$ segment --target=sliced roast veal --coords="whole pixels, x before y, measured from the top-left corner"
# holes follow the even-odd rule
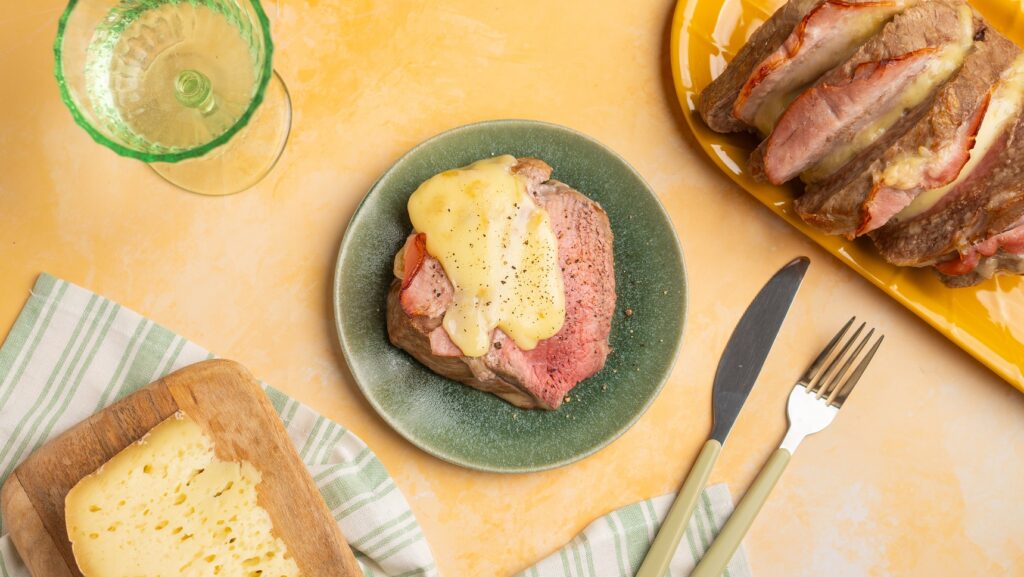
[[[976,30],[972,11],[965,3],[955,0],[937,0],[917,5],[898,15],[843,64],[829,72],[796,98],[783,113],[768,139],[757,148],[751,158],[751,171],[775,184],[781,184],[803,173],[805,180],[822,180],[877,143],[888,132],[907,115],[924,111],[934,93],[960,66],[971,48]]]
[[[757,66],[781,46],[792,33],[797,24],[822,0],[791,0],[780,8],[753,33],[741,50],[737,53],[723,72],[703,90],[700,96],[699,111],[705,122],[715,131],[724,133],[745,131],[751,127],[734,116],[733,108],[740,91]]]
[[[732,109],[735,117],[766,135],[771,132],[778,118],[788,105],[802,90],[816,81],[820,76],[849,58],[866,40],[875,34],[888,20],[914,2],[902,0],[853,0],[825,0],[806,14],[780,46],[756,66],[741,89]]]
[[[879,228],[908,205],[920,192],[953,182],[967,162],[996,84],[1021,51],[1014,44],[991,28],[979,32],[975,46],[956,75],[939,90],[927,111],[910,129],[877,155],[861,155],[825,180],[808,185],[804,194],[795,201],[795,209],[805,221],[831,234],[841,234],[851,238]]]
[[[490,349],[481,357],[465,357],[442,326],[442,319],[453,295],[452,286],[439,262],[428,254],[419,234],[411,234],[396,261],[396,278],[387,296],[387,322],[389,339],[436,373],[494,394],[519,407],[553,409],[558,407],[569,390],[601,369],[610,350],[608,341],[616,298],[612,245],[613,237],[607,216],[598,204],[564,184],[550,179],[552,169],[537,159],[524,158],[512,169],[527,180],[527,189],[539,206],[547,211],[558,240],[559,262],[563,272],[566,308],[565,322],[556,336],[540,341],[533,350],[522,350],[498,328],[493,333]]]
[[[894,264],[905,266],[927,266],[948,260],[950,254],[966,254],[980,243],[1007,231],[1016,226],[1024,214],[1024,120],[1018,112],[1015,121],[979,159],[976,166],[925,210],[908,217],[901,216],[926,196],[920,195],[910,207],[884,226],[870,234],[882,256]]]
[[[433,317],[442,315],[453,297],[454,289],[444,272],[440,262],[428,255],[426,251],[426,240],[424,234],[412,234],[402,249],[400,263],[396,263],[396,271],[398,266],[402,267],[402,281],[399,294],[401,307],[408,315],[415,316]]]

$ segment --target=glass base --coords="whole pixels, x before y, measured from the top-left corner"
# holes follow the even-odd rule
[[[203,195],[220,196],[238,193],[253,186],[269,173],[281,155],[288,138],[291,122],[291,103],[286,85],[275,71],[268,83],[263,101],[247,124],[225,144],[214,149],[204,156],[175,163],[150,163],[150,167],[167,181],[185,190]]]

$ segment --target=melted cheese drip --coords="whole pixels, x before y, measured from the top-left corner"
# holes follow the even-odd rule
[[[980,126],[968,161],[962,168],[957,178],[944,186],[929,190],[917,196],[912,203],[894,217],[896,222],[917,216],[932,208],[946,195],[969,177],[1012,121],[1018,117],[1024,104],[1024,55],[1017,57],[1013,64],[1003,74],[992,96],[987,110]]]
[[[978,275],[986,279],[990,279],[998,272],[1013,274],[1024,274],[1024,255],[1016,254],[1002,253],[997,256],[983,257],[974,270]]]
[[[813,30],[813,34],[828,34],[832,36],[831,41],[813,51],[800,66],[800,70],[784,81],[772,92],[758,108],[754,116],[754,124],[764,136],[771,134],[780,116],[798,95],[823,74],[847,59],[869,38],[875,34],[895,14],[901,12],[914,4],[916,0],[896,1],[890,6],[872,6],[860,8],[856,18],[842,20],[844,26],[842,34],[835,34],[834,30],[821,28]]]
[[[905,112],[917,106],[927,98],[935,88],[947,80],[962,64],[973,45],[974,30],[973,15],[971,8],[965,4],[959,8],[960,35],[957,41],[941,48],[936,56],[930,59],[924,71],[916,77],[902,93],[888,112],[876,119],[861,130],[848,142],[838,147],[801,176],[805,182],[814,182],[824,179],[840,168],[873,143],[902,118]]]
[[[915,150],[903,153],[886,166],[878,182],[883,186],[891,187],[901,190],[910,190],[916,186],[929,166],[931,166],[945,149],[935,150],[926,146],[920,146]]]
[[[444,317],[443,326],[452,340],[466,356],[477,357],[488,353],[494,328],[500,328],[523,350],[535,349],[538,341],[554,336],[562,327],[565,316],[564,287],[558,260],[557,240],[547,212],[537,206],[527,191],[524,179],[510,171],[517,161],[510,154],[479,161],[465,168],[443,172],[424,182],[413,194],[408,203],[409,215],[415,230],[426,234],[427,252],[441,263],[455,290],[453,300]]]

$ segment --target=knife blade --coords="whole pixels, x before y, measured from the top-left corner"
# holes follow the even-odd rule
[[[635,577],[663,577],[666,573],[698,500],[704,488],[723,445],[758,376],[786,316],[809,265],[808,257],[798,257],[780,269],[763,287],[745,311],[731,336],[719,361],[712,389],[713,426],[710,434],[665,518],[655,539]]]
[[[744,313],[734,330],[719,361],[712,390],[713,426],[710,437],[723,444],[758,376],[781,327],[809,265],[808,257],[799,257],[781,268],[764,286]]]

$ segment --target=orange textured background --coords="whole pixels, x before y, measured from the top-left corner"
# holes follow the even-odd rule
[[[838,326],[854,313],[881,327],[888,337],[871,371],[832,428],[803,445],[745,542],[756,576],[1024,575],[1024,397],[771,214],[715,170],[693,141],[677,111],[668,66],[669,0],[608,2],[524,0],[515,3],[479,0],[282,2],[267,5],[278,49],[276,67],[291,89],[295,116],[291,140],[277,168],[258,187],[234,197],[204,198],[176,190],[135,160],[124,159],[89,141],[59,100],[52,74],[52,44],[60,1],[7,2],[0,24],[0,336],[11,326],[37,273],[45,270],[119,301],[220,354],[248,365],[258,376],[353,430],[377,452],[412,505],[445,576],[508,576],[560,547],[592,519],[621,505],[676,489],[709,428],[710,384],[719,353],[750,298],[777,267],[800,253],[814,261],[793,311],[712,477],[742,493],[785,430],[784,398],[797,374]],[[624,437],[592,458],[557,471],[506,477],[467,471],[428,457],[392,432],[362,399],[337,350],[330,306],[330,278],[338,244],[353,209],[372,182],[409,147],[439,131],[468,122],[510,116],[562,123],[592,135],[625,156],[659,193],[680,233],[691,277],[690,314],[684,350],[669,383],[650,411]]]

